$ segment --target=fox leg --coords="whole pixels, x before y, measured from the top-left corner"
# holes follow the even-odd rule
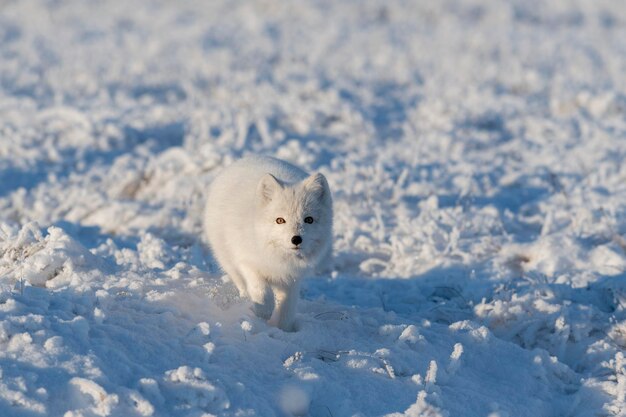
[[[244,277],[240,274],[238,270],[230,265],[231,264],[222,263],[222,268],[226,273],[230,279],[236,286],[239,292],[240,297],[244,297],[248,296],[248,292],[246,283]]]
[[[251,269],[245,266],[241,266],[240,270],[247,286],[247,293],[253,304],[253,312],[259,317],[265,319],[270,318],[274,304],[271,289],[264,279]]]
[[[270,325],[275,326],[285,331],[295,331],[294,327],[296,311],[296,306],[299,296],[299,282],[295,282],[289,285],[276,285],[272,287],[273,292],[274,292],[275,304],[274,310],[268,322]]]

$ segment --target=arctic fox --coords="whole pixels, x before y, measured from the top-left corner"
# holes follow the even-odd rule
[[[328,184],[324,176],[318,173],[309,176],[306,172],[284,161],[269,157],[256,156],[243,159],[227,167],[212,183],[209,190],[204,222],[206,236],[216,259],[237,287],[241,295],[252,299],[254,311],[258,316],[269,320],[269,324],[287,331],[293,331],[300,278],[329,258],[332,244],[332,198]]]

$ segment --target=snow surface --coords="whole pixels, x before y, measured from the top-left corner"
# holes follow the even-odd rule
[[[437,416],[626,416],[626,4],[611,0],[517,0],[224,2],[22,0],[0,2],[0,416],[9,416]],[[335,200],[335,264],[328,274],[306,280],[299,306],[299,332],[285,333],[256,318],[215,264],[200,236],[205,190],[220,168],[251,152],[272,155],[327,175]]]

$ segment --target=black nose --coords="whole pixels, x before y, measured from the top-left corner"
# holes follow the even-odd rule
[[[292,244],[296,245],[300,245],[298,244],[302,243],[302,239],[301,236],[296,236],[298,235],[294,236],[291,239]]]

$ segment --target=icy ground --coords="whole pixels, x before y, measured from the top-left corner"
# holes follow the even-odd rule
[[[235,2],[4,0],[0,12],[0,416],[382,416],[626,416],[626,13],[626,4],[619,0],[514,0]],[[257,319],[216,266],[201,239],[201,216],[205,191],[219,169],[249,152],[273,155],[327,175],[335,196],[335,263],[330,273],[306,280],[299,308],[299,332],[284,333]]]

